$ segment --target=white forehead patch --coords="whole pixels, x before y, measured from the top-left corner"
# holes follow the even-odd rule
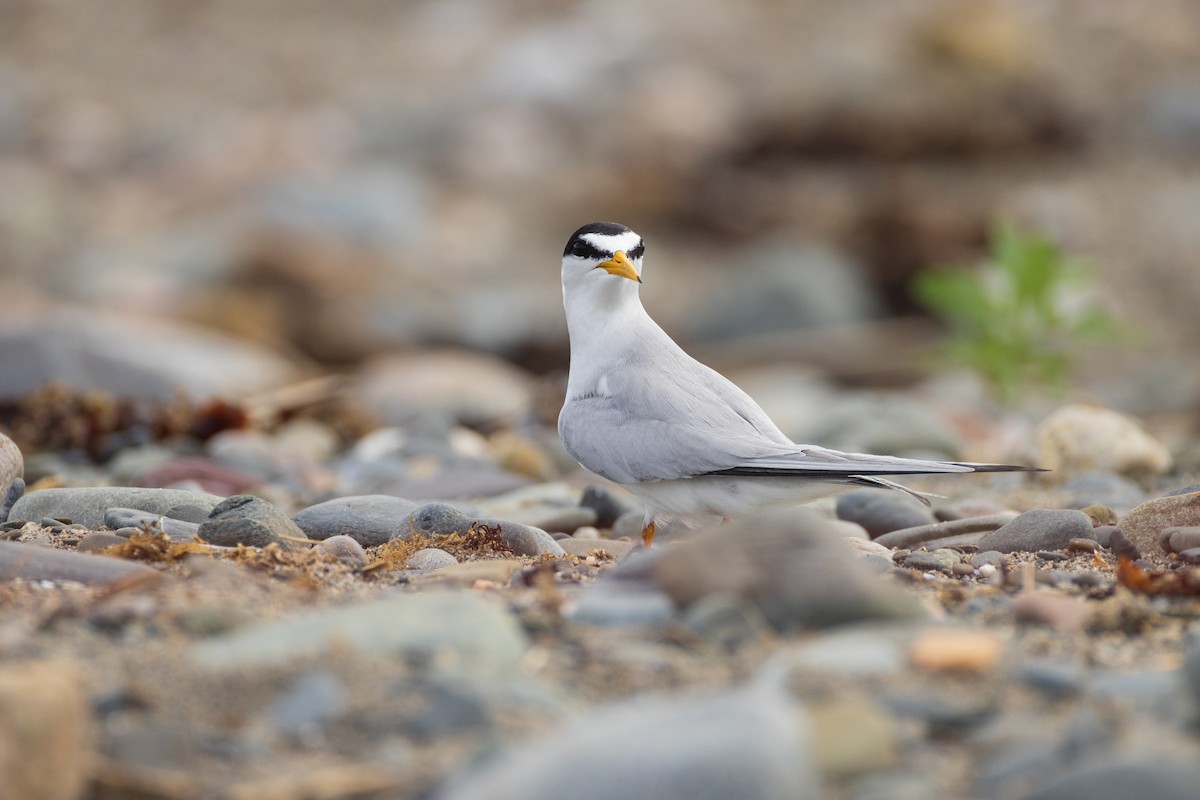
[[[580,237],[601,251],[612,253],[623,251],[627,252],[641,243],[641,237],[630,229],[619,234],[585,233]]]

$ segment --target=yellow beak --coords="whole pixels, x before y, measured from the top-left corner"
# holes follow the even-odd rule
[[[617,251],[611,260],[599,264],[598,267],[606,271],[611,274],[626,278],[641,283],[641,279],[632,263],[623,251]]]

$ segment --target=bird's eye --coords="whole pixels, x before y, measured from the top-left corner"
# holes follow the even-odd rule
[[[577,241],[571,246],[571,254],[578,257],[586,257],[589,253],[591,249],[585,242]]]

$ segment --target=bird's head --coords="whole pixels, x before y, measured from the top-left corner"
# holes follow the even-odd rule
[[[636,284],[641,283],[642,258],[645,248],[641,235],[623,225],[609,222],[594,222],[579,228],[570,238],[563,252],[562,275],[564,289],[576,285],[609,285],[615,290],[630,290],[636,292]]]

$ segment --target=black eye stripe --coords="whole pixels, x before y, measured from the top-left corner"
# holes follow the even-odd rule
[[[564,255],[573,255],[577,257],[592,259],[608,259],[612,256],[611,252],[599,249],[585,240],[573,238],[568,244],[564,251]],[[639,242],[635,247],[627,251],[627,256],[631,259],[641,258],[645,250],[645,243]]]

